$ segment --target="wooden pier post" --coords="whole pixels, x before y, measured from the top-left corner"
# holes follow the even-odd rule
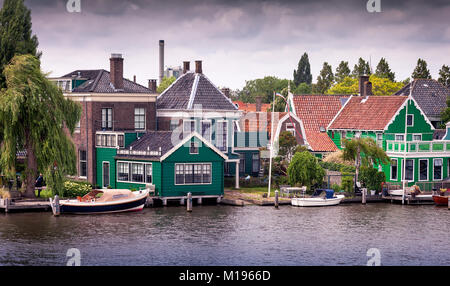
[[[202,203],[202,199],[200,196],[197,200],[197,202],[200,206]]]
[[[162,199],[162,202],[163,206],[167,206],[167,199],[163,198],[165,199]]]
[[[4,200],[5,208],[5,213],[8,213],[9,211],[10,200],[9,198],[5,198]]]
[[[182,205],[182,207],[185,203],[185,199],[183,196],[180,200],[180,205]]]
[[[362,191],[362,204],[364,205],[366,204],[367,188],[363,188]]]
[[[190,191],[187,195],[187,210],[188,212],[192,212],[192,194]]]
[[[217,204],[220,204],[222,199],[220,196],[216,198],[218,199],[216,200]]]
[[[448,208],[450,211],[450,198],[448,198]]]
[[[59,197],[60,196],[56,195],[55,196],[52,209],[53,211],[54,216],[59,216],[60,214],[60,208]]]
[[[278,208],[279,206],[279,191],[277,190],[275,190],[275,208]]]

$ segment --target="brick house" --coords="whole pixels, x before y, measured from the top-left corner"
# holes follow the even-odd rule
[[[93,184],[97,183],[98,168],[96,160],[96,146],[103,146],[114,147],[124,145],[139,133],[143,133],[156,129],[156,80],[149,80],[149,87],[145,87],[133,81],[123,78],[124,60],[120,54],[112,54],[110,60],[110,72],[102,69],[94,70],[77,70],[58,78],[49,78],[62,89],[64,96],[80,103],[82,107],[81,119],[72,137],[77,153],[77,177],[88,181]]]

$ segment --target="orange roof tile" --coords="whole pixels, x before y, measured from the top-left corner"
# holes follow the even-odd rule
[[[332,123],[329,129],[343,129],[366,130],[383,130],[408,97],[400,96],[370,96],[366,98],[359,96],[353,96]]]
[[[233,103],[238,105],[238,109],[243,111],[246,112],[257,112],[256,109],[256,103],[245,103],[241,101],[233,101]],[[261,112],[268,112],[266,111],[270,108],[270,104],[261,104]]]
[[[239,125],[242,132],[256,132],[267,131],[269,134],[269,138],[271,138],[272,118],[272,112],[245,112],[239,121]],[[274,112],[274,129],[276,130],[279,120],[285,116],[288,112]]]
[[[339,150],[326,132],[322,132],[319,130],[323,127],[325,129],[341,108],[349,96],[347,95],[296,95],[294,98],[294,104],[297,116],[303,121],[306,135],[306,139],[311,149],[318,152],[331,152]]]

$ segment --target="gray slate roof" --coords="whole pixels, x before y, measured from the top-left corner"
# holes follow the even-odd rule
[[[179,142],[172,142],[172,137],[173,131],[149,131],[139,139],[135,141],[126,148],[133,151],[158,151],[161,147],[161,155],[157,156],[139,155],[130,155],[118,154],[117,157],[126,158],[140,158],[144,157],[147,159],[153,159],[157,160],[173,148],[175,143],[177,144]],[[179,140],[182,140],[183,133],[181,131],[180,135]]]
[[[105,70],[101,69],[99,70],[77,70],[63,76],[63,78],[73,78],[88,79],[83,84],[73,89],[72,92],[77,92],[82,93],[86,92],[93,93],[152,93],[150,89],[134,82],[124,78],[124,90],[115,90],[112,86],[110,82],[110,73]]]
[[[410,93],[411,84],[413,85],[413,89],[411,95],[416,101],[427,117],[440,117],[441,112],[446,106],[446,101],[449,96],[450,98],[450,89],[445,87],[437,81],[432,79],[417,79],[412,82],[406,85],[394,95],[408,96]]]
[[[200,104],[202,109],[224,110],[235,111],[238,109],[229,98],[224,95],[204,74],[189,72],[181,76],[162,93],[157,98],[157,109],[186,110],[199,109],[196,107]]]

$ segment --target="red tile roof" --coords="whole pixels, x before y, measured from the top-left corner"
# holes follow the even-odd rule
[[[305,130],[306,139],[312,151],[321,152],[328,152],[337,151],[338,149],[326,132],[319,131],[322,126],[325,129],[341,108],[349,96],[347,95],[296,95],[294,98],[294,104],[297,115],[303,122]]]
[[[241,117],[239,121],[239,125],[242,132],[263,132],[267,131],[269,134],[269,138],[271,138],[271,133],[272,124],[271,126],[272,118],[272,112],[245,112]],[[274,129],[276,130],[279,120],[285,116],[288,112],[274,112]]]
[[[241,101],[233,101],[234,104],[238,105],[238,109],[243,111],[246,112],[256,112],[256,103],[245,103]],[[261,112],[267,112],[270,107],[270,104],[261,104]]]
[[[359,96],[353,96],[341,111],[328,129],[343,129],[366,130],[383,130],[407,98],[403,96],[370,96],[366,98]]]

